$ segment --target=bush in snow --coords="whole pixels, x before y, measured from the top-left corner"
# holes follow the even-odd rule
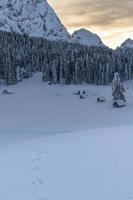
[[[98,104],[100,101],[101,103],[106,101],[105,97],[103,96],[99,96],[98,98],[97,96],[97,100]]]

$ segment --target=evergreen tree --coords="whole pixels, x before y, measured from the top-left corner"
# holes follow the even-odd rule
[[[115,73],[114,79],[112,85],[112,92],[113,100],[123,100],[125,103],[125,100],[126,102],[124,93],[125,91],[124,86],[121,80],[120,79],[119,74],[117,73]]]

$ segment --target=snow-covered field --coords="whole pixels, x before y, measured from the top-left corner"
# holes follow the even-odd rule
[[[133,82],[126,83],[126,87],[129,87],[126,93],[127,101],[127,107],[116,109],[112,107],[111,87],[91,86],[86,85],[78,86],[63,86],[55,85],[50,86],[41,82],[41,75],[39,73],[31,79],[17,85],[8,87],[9,90],[15,93],[12,95],[6,95],[0,94],[0,159],[0,200],[89,200],[128,200],[133,199],[133,145]],[[88,95],[87,99],[80,99],[75,95],[72,94],[78,90],[86,90]],[[98,95],[105,95],[107,102],[99,104],[95,101]],[[0,92],[7,87],[1,86]]]

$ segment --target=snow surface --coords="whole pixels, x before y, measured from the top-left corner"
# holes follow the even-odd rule
[[[100,46],[104,47],[105,46],[102,42],[99,36],[87,30],[82,28],[82,29],[74,31],[74,33],[72,35],[72,41],[75,43],[80,43],[80,44],[88,46],[88,47],[93,46]]]
[[[133,161],[132,157],[133,147],[133,100],[133,82],[127,82],[125,86],[129,89],[126,91],[127,103],[127,107],[116,109],[112,107],[112,103],[111,90],[110,86],[102,87],[103,86],[81,85],[69,86],[51,85],[41,82],[41,74],[36,74],[33,78],[14,86],[6,87],[1,85],[0,92],[0,99],[1,104],[0,109],[1,116],[0,123],[0,159],[1,163],[0,168],[0,199],[5,200],[63,200],[89,200],[87,199],[96,200],[128,200],[133,198],[133,189],[132,191],[133,181],[132,177],[133,171]],[[81,99],[74,93],[78,90],[86,90],[88,95],[87,99]],[[95,98],[103,94],[107,100],[105,103],[97,103]],[[2,95],[3,88],[15,93],[11,95]]]

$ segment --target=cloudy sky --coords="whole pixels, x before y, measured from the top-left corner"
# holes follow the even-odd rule
[[[133,0],[61,0],[63,1],[57,0],[48,0],[50,4],[54,9],[60,18],[62,22],[66,27],[71,34],[74,30],[75,30],[83,27],[93,32],[98,34],[102,39],[105,44],[111,47],[115,48],[115,47],[120,45],[124,40],[128,38],[132,38],[133,40]]]

